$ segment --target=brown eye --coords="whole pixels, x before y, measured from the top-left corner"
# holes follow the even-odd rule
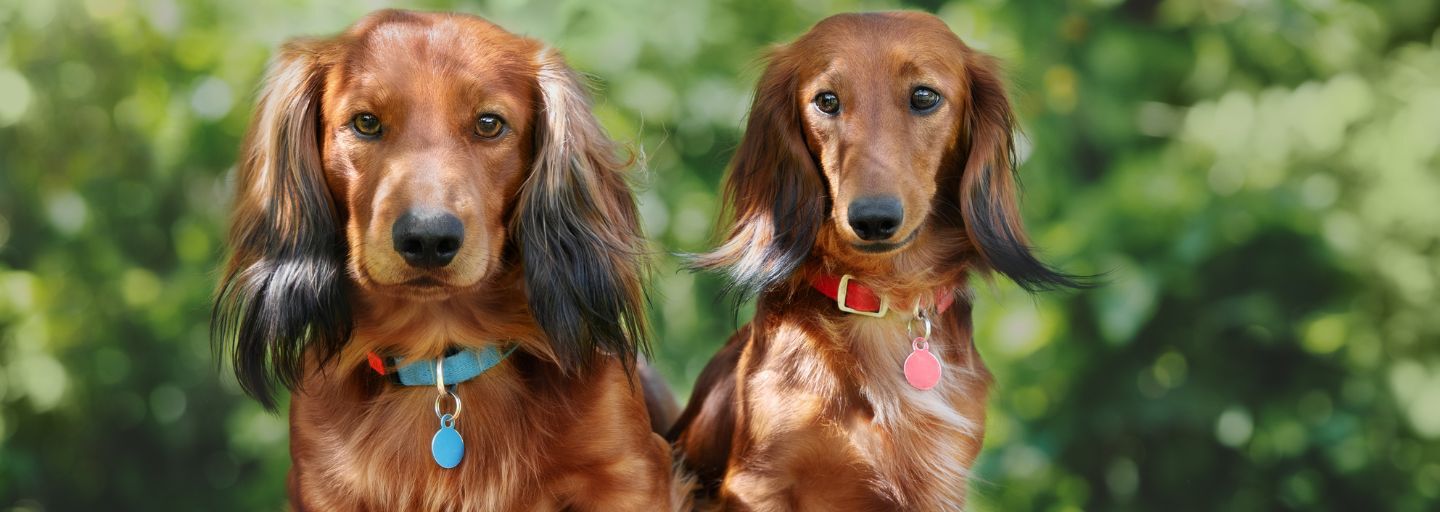
[[[910,100],[910,105],[912,110],[918,113],[926,113],[931,111],[939,105],[941,98],[939,94],[933,90],[925,87],[918,87],[913,90]]]
[[[362,136],[368,138],[373,138],[379,136],[382,127],[379,118],[373,114],[369,113],[361,113],[352,120],[352,126],[357,133]]]
[[[489,139],[497,137],[503,133],[505,126],[504,120],[498,116],[493,114],[483,114],[477,118],[475,126],[475,133],[480,137]]]
[[[813,102],[818,110],[828,115],[836,115],[840,108],[840,101],[837,95],[831,92],[822,92],[815,97]]]

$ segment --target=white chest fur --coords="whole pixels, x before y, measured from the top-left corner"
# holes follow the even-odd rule
[[[907,332],[905,323],[889,319],[858,319],[850,323],[848,334],[863,376],[859,390],[874,412],[871,424],[848,429],[848,441],[871,465],[882,483],[902,501],[914,505],[958,504],[963,498],[970,465],[983,435],[983,411],[988,375],[975,357],[960,360],[942,355],[958,353],[948,344],[959,343],[962,337],[955,333],[932,331],[928,340],[931,352],[942,362],[940,382],[933,389],[919,390],[907,382],[903,370],[904,361],[913,351],[912,340],[921,330],[917,321],[914,334]],[[981,415],[976,417],[977,404]]]

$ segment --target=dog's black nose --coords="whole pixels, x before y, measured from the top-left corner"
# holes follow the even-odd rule
[[[461,247],[464,239],[464,225],[455,215],[440,210],[412,208],[404,213],[392,226],[393,247],[412,267],[433,268],[442,267],[450,263]]]
[[[878,241],[885,240],[893,236],[899,228],[903,220],[904,211],[898,198],[887,196],[870,196],[856,199],[850,205],[848,211],[848,222],[858,237],[867,241]]]

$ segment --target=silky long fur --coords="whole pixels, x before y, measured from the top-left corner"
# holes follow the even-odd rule
[[[978,52],[972,52],[967,57],[970,88],[969,107],[964,128],[968,135],[968,152],[961,175],[960,201],[965,229],[989,268],[1004,275],[1031,292],[1088,286],[1087,278],[1059,272],[1035,257],[1023,229],[1019,208],[1019,191],[1014,148],[1015,114],[1006,94],[996,59]]]
[[[691,259],[691,268],[725,272],[729,278],[728,289],[740,299],[750,299],[787,281],[810,254],[829,204],[820,172],[799,128],[801,121],[800,107],[794,97],[797,69],[791,57],[782,49],[774,52],[756,90],[745,132],[724,182],[722,202],[730,220],[727,237],[714,251]]]
[[[518,201],[520,209],[510,227],[522,250],[530,307],[541,327],[555,343],[555,353],[564,367],[577,369],[589,364],[597,354],[608,354],[630,363],[648,347],[644,319],[644,246],[636,207],[622,171],[627,164],[616,157],[616,150],[593,115],[580,77],[553,52],[545,51],[537,74],[542,104],[541,122],[537,123],[537,159],[532,173]]]
[[[229,257],[214,304],[211,335],[218,352],[228,352],[239,385],[269,409],[274,409],[277,389],[296,387],[307,350],[327,360],[347,341],[351,327],[347,283],[343,278],[346,252],[333,199],[326,188],[317,147],[318,102],[323,80],[314,42],[302,41],[287,45],[272,66],[246,139],[235,185],[237,195],[229,240]]]

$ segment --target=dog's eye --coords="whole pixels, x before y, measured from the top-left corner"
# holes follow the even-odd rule
[[[504,120],[498,116],[493,114],[483,114],[477,118],[475,126],[475,131],[477,135],[483,138],[494,138],[498,136],[503,132],[505,125]]]
[[[941,98],[939,94],[935,91],[926,87],[918,87],[913,90],[910,100],[910,105],[913,111],[924,113],[933,110],[940,102]]]
[[[823,92],[815,96],[813,102],[818,110],[829,115],[836,115],[840,108],[840,101],[837,95],[831,92]]]
[[[357,133],[365,137],[377,137],[381,131],[381,123],[378,117],[370,113],[361,113],[352,120],[352,126]]]

